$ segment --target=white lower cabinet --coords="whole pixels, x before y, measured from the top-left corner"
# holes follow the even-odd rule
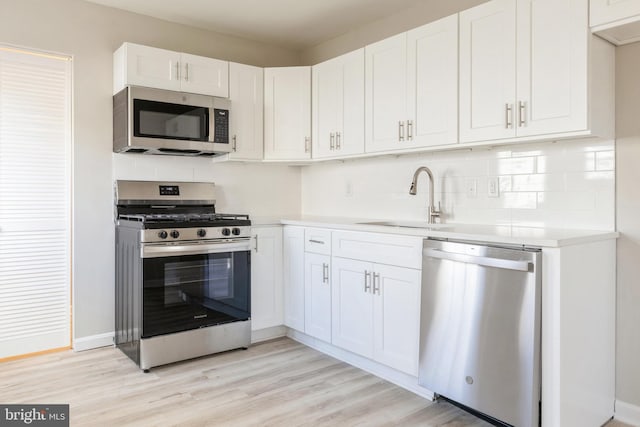
[[[282,267],[283,263],[282,238],[282,226],[253,226],[252,230],[255,243],[251,255],[251,303],[252,331],[272,327],[283,325],[283,274]]]
[[[332,344],[414,376],[418,374],[418,357],[420,304],[421,270],[391,266],[344,258],[334,257],[332,261]]]
[[[305,228],[293,226],[285,226],[283,232],[284,278],[283,276],[284,294],[284,325],[290,328],[303,332],[305,331],[305,268],[304,264]]]
[[[316,338],[327,342],[331,342],[331,291],[330,268],[331,258],[327,255],[306,252],[304,256],[304,272],[305,276],[304,283],[304,319],[305,333]]]

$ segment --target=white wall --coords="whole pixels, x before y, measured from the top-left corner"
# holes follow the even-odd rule
[[[441,0],[437,1],[424,1],[412,7],[404,9],[380,19],[356,28],[342,35],[302,51],[301,56],[303,63],[312,65],[381,40],[385,38],[411,29],[483,3],[489,0]]]
[[[616,148],[617,182],[617,227],[621,234],[617,247],[618,262],[617,275],[617,362],[616,393],[617,399],[640,407],[640,102],[640,42],[617,48],[616,77],[617,118],[616,129],[617,137]]]
[[[535,226],[559,228],[614,230],[614,198],[615,192],[614,141],[593,141],[564,141],[503,147],[493,149],[465,150],[326,163],[302,168],[302,210],[304,214],[390,219],[423,220],[427,218],[428,181],[425,174],[418,179],[418,195],[412,197],[408,192],[414,171],[420,166],[428,166],[435,176],[435,201],[441,201],[445,222]],[[488,197],[488,177],[499,177],[500,196],[495,198]],[[476,182],[477,196],[468,194],[467,188]]]
[[[272,46],[145,17],[77,0],[0,0],[0,42],[15,45],[73,55],[74,77],[74,143],[73,278],[74,338],[80,338],[108,333],[114,330],[114,244],[112,214],[112,52],[125,41],[262,66],[298,64],[298,54]],[[278,213],[282,209],[296,209],[299,205],[298,170],[275,166],[214,165],[210,160],[153,157],[143,160],[133,169],[136,176],[152,176],[160,178],[191,177],[217,181],[221,189],[221,210],[227,207],[240,209],[240,213],[250,205],[246,199],[260,192],[262,202],[257,211]],[[289,184],[290,193],[283,199],[279,185],[285,181]],[[241,182],[257,186],[258,190],[238,191]],[[272,204],[283,202],[282,208]]]

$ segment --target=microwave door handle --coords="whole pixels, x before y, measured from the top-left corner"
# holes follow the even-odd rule
[[[214,143],[215,133],[215,110],[212,106],[209,110],[209,129],[208,142]]]

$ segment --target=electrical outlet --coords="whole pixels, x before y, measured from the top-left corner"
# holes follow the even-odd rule
[[[473,178],[468,178],[466,181],[466,193],[468,198],[476,198],[477,196],[477,179]]]
[[[499,197],[499,178],[497,177],[489,177],[488,180],[488,185],[487,189],[488,193],[488,197],[492,197],[495,198]]]

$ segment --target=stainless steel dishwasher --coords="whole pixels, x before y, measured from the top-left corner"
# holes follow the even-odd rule
[[[423,266],[420,345],[419,384],[441,396],[503,423],[520,427],[539,426],[540,381],[541,251],[537,249],[492,246],[488,244],[432,240],[426,239],[423,248]]]

